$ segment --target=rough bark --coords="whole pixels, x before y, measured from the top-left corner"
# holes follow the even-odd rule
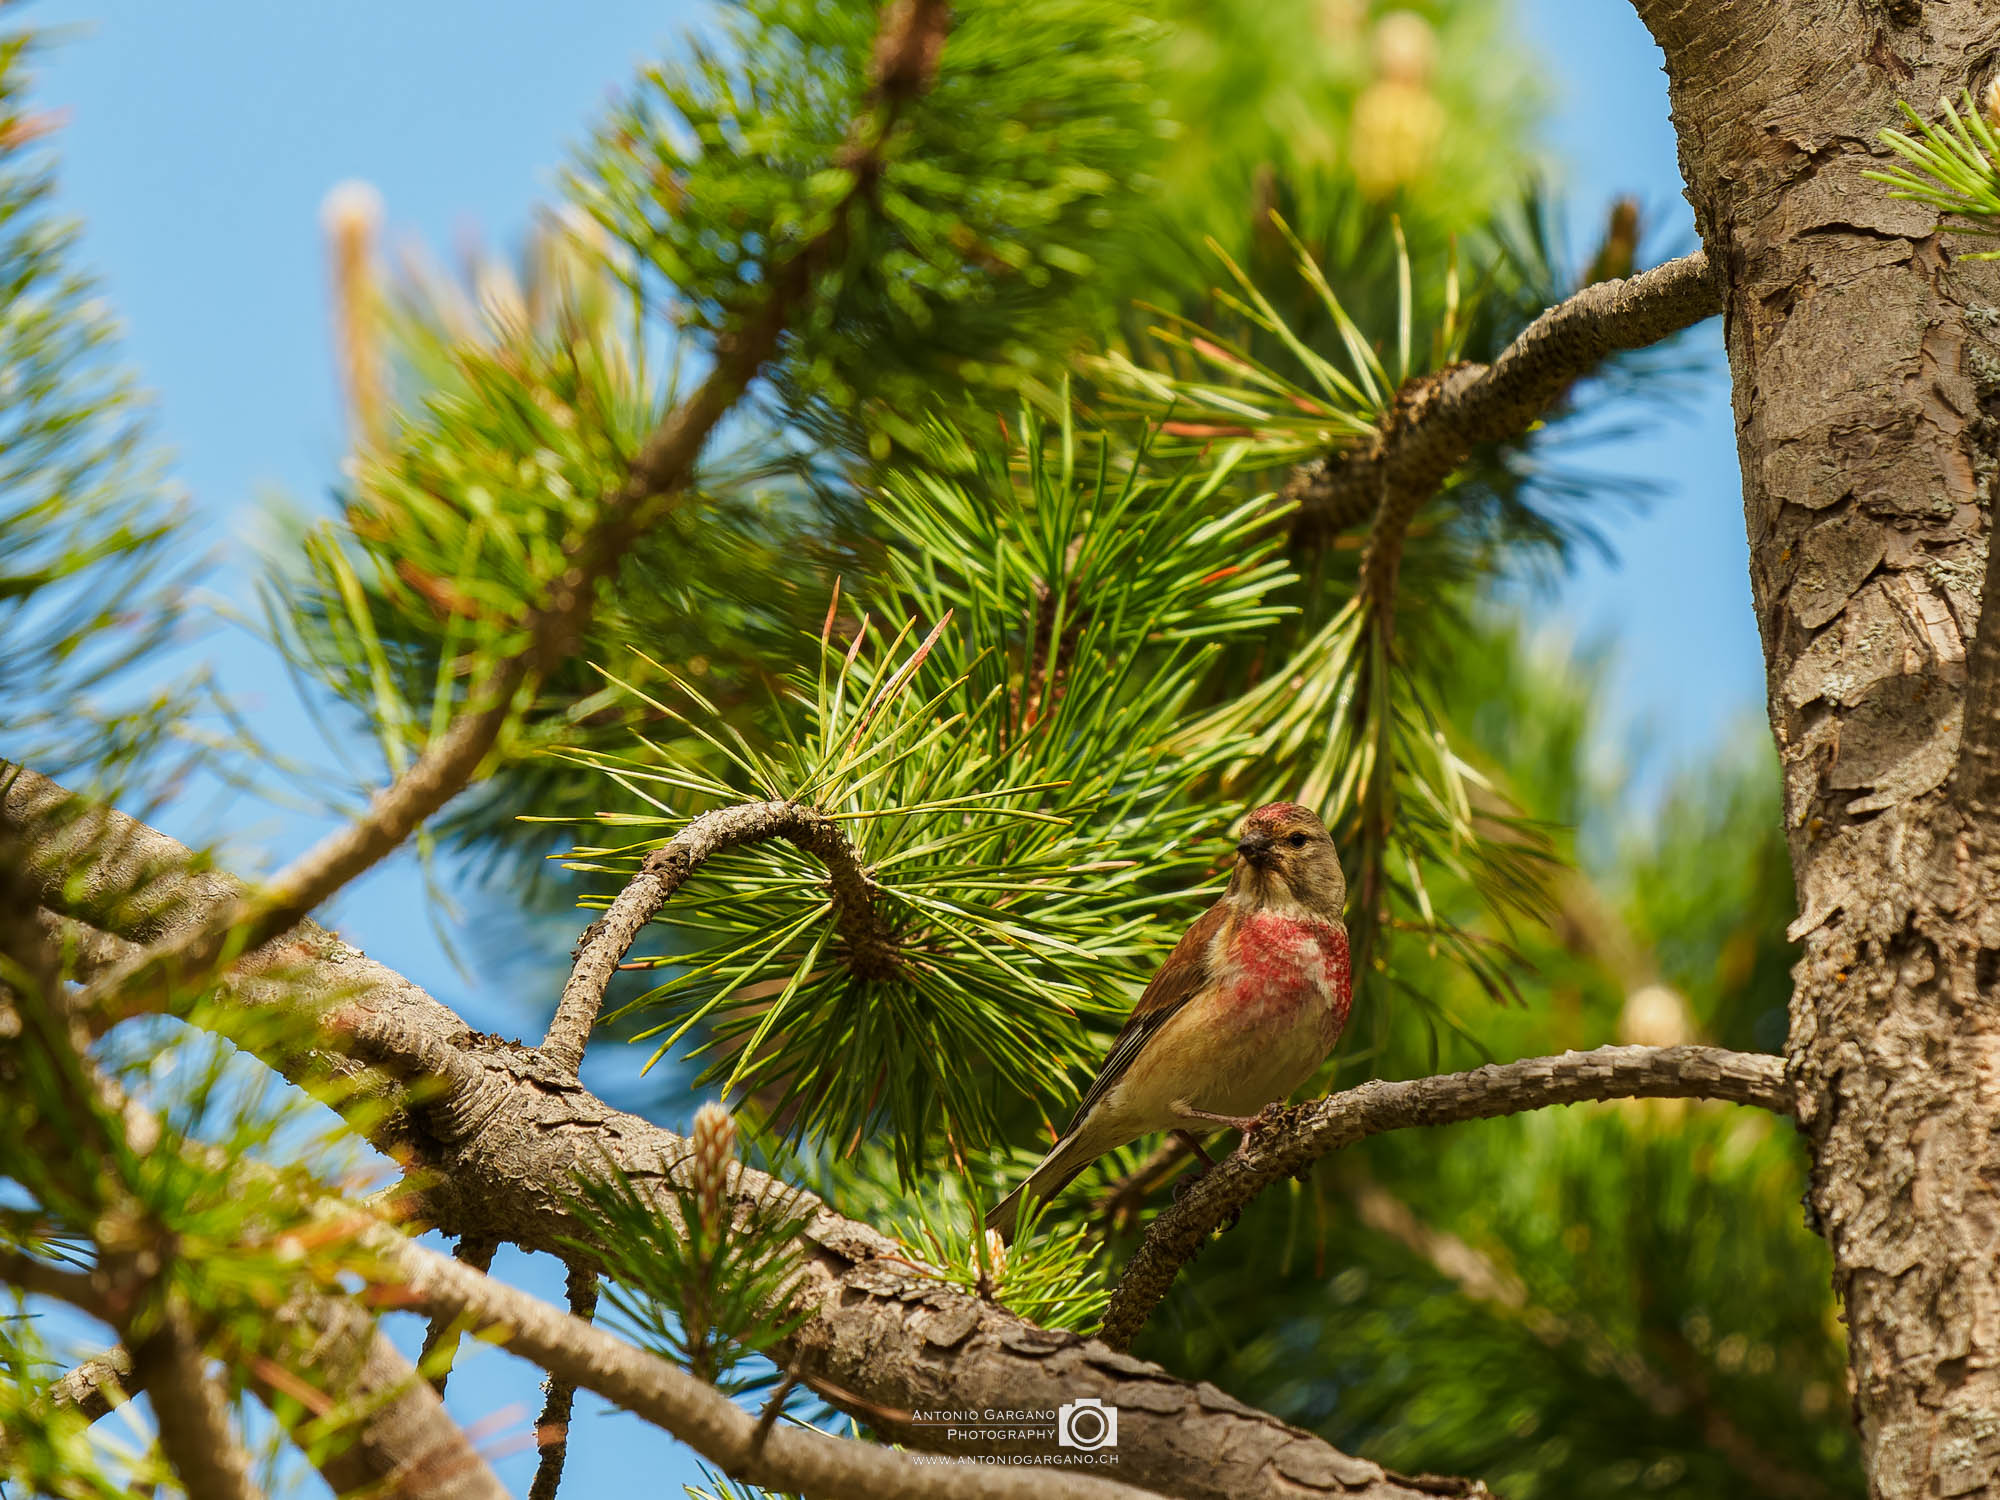
[[[1904,98],[1921,110],[1986,82],[2000,53],[2000,9],[1987,0],[1637,0],[1666,57],[1684,175],[1709,260],[1722,272],[1751,568],[1801,916],[1787,1061],[1813,1158],[1812,1204],[1833,1252],[1871,1491],[1884,1499],[2000,1493],[2000,913],[1993,808],[1953,790],[1967,680],[1967,642],[2000,640],[2000,608],[1980,617],[2000,417],[2000,282],[1991,266],[1965,262],[1928,207],[1894,200],[1861,174],[1885,162],[1876,138]]]
[[[441,1397],[359,1307],[332,1297],[302,1298],[281,1311],[280,1318],[297,1326],[310,1353],[292,1367],[292,1374],[333,1401],[348,1418],[341,1439],[315,1460],[319,1472],[337,1496],[379,1489],[398,1500],[505,1500],[508,1495],[464,1429],[447,1413]],[[250,1384],[268,1405],[280,1391],[256,1368]]]
[[[51,1384],[47,1396],[52,1405],[73,1407],[90,1421],[95,1422],[131,1398],[134,1381],[131,1358],[122,1348],[115,1347],[83,1362]]]

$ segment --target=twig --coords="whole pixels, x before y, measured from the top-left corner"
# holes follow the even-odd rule
[[[1701,251],[1624,279],[1593,283],[1540,315],[1489,365],[1463,364],[1408,382],[1374,436],[1366,443],[1295,466],[1282,490],[1285,498],[1299,502],[1294,537],[1307,542],[1375,518],[1363,563],[1364,586],[1378,601],[1392,598],[1408,525],[1417,511],[1479,444],[1505,440],[1527,431],[1571,386],[1616,352],[1649,346],[1721,311],[1721,295]]]
[[[115,1347],[84,1361],[52,1383],[46,1394],[51,1405],[75,1409],[91,1422],[95,1422],[140,1392],[130,1356],[122,1347]]]
[[[191,1500],[259,1500],[260,1492],[251,1477],[249,1456],[236,1439],[229,1422],[227,1401],[208,1375],[185,1310],[169,1301],[152,1333],[132,1344],[133,1378],[148,1393],[162,1449]]]
[[[769,1433],[783,1410],[785,1403],[801,1379],[799,1363],[794,1359],[777,1388],[760,1413],[756,1427],[751,1436],[749,1447],[753,1457],[760,1455]]]
[[[575,963],[541,1047],[542,1053],[567,1073],[575,1075],[610,980],[643,927],[704,862],[716,854],[749,843],[784,838],[826,865],[839,930],[848,946],[850,964],[857,973],[879,977],[893,971],[896,949],[877,921],[876,885],[839,824],[810,807],[787,801],[769,801],[720,809],[701,815],[644,860],[638,873],[599,919],[586,928],[574,952]]]
[[[1171,1176],[1181,1163],[1194,1155],[1194,1141],[1176,1131],[1164,1139],[1151,1154],[1129,1173],[1107,1184],[1096,1200],[1093,1214],[1115,1232],[1129,1228],[1135,1223],[1149,1196]]]
[[[1157,1217],[1115,1288],[1098,1336],[1116,1349],[1127,1346],[1168,1291],[1180,1268],[1197,1253],[1209,1236],[1270,1185],[1302,1172],[1318,1159],[1370,1136],[1397,1129],[1441,1125],[1590,1100],[1648,1097],[1715,1098],[1789,1114],[1792,1097],[1781,1057],[1698,1046],[1654,1047],[1613,1046],[1405,1081],[1377,1080],[1299,1107],[1248,1137],[1241,1148]]]
[[[576,1388],[572,1382],[552,1373],[546,1383],[546,1403],[534,1429],[540,1456],[527,1500],[555,1500],[564,1467]],[[567,1268],[566,1293],[571,1315],[585,1323],[593,1321],[599,1295],[597,1271],[579,1262],[573,1262]]]
[[[443,1396],[454,1365],[460,1332],[448,1321],[432,1320],[427,1327],[418,1362],[436,1392]],[[490,1236],[461,1235],[453,1246],[453,1256],[465,1264],[483,1273],[489,1269],[499,1244],[498,1238]]]

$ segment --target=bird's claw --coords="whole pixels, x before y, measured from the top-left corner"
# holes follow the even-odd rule
[[[1281,1101],[1266,1105],[1257,1115],[1237,1122],[1241,1133],[1235,1154],[1242,1155],[1248,1152],[1256,1132],[1270,1127],[1280,1122],[1288,1111]]]

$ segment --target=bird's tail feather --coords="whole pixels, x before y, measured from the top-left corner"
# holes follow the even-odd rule
[[[1004,1243],[1012,1243],[1025,1195],[1032,1195],[1036,1200],[1047,1201],[1077,1176],[1094,1158],[1094,1154],[1072,1151],[1077,1139],[1072,1135],[1056,1143],[1025,1181],[990,1210],[984,1219],[985,1227],[998,1233]]]

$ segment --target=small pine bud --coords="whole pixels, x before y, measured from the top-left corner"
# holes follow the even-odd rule
[[[1981,96],[1981,109],[1988,123],[2000,129],[2000,76],[1996,76],[1993,80],[1989,81]]]
[[[1694,1039],[1696,1030],[1685,1000],[1675,991],[1663,985],[1651,983],[1629,994],[1622,1009],[1618,1025],[1618,1037],[1622,1044],[1667,1047],[1685,1044]]]
[[[1004,1280],[1008,1254],[1007,1245],[997,1230],[989,1228],[984,1231],[986,1259],[992,1281],[997,1285]]]
[[[1349,126],[1353,173],[1365,197],[1383,198],[1425,174],[1447,126],[1443,107],[1431,91],[1430,83],[1438,62],[1438,40],[1430,24],[1411,11],[1395,11],[1384,16],[1375,28],[1374,43],[1375,80],[1357,98]]]
[[[1439,48],[1436,32],[1429,22],[1412,11],[1398,10],[1384,15],[1377,24],[1374,36],[1374,60],[1378,78],[1421,87],[1430,84],[1437,67]]]
[[[691,1176],[704,1224],[717,1224],[722,1197],[727,1187],[728,1170],[735,1157],[736,1129],[732,1115],[722,1104],[712,1101],[702,1105],[695,1115],[691,1131],[692,1151]]]
[[[361,444],[378,444],[384,435],[386,399],[382,374],[375,249],[384,214],[383,199],[375,187],[364,181],[349,179],[330,189],[321,202],[321,225],[327,239],[332,278],[333,314],[341,377],[355,439]]]

